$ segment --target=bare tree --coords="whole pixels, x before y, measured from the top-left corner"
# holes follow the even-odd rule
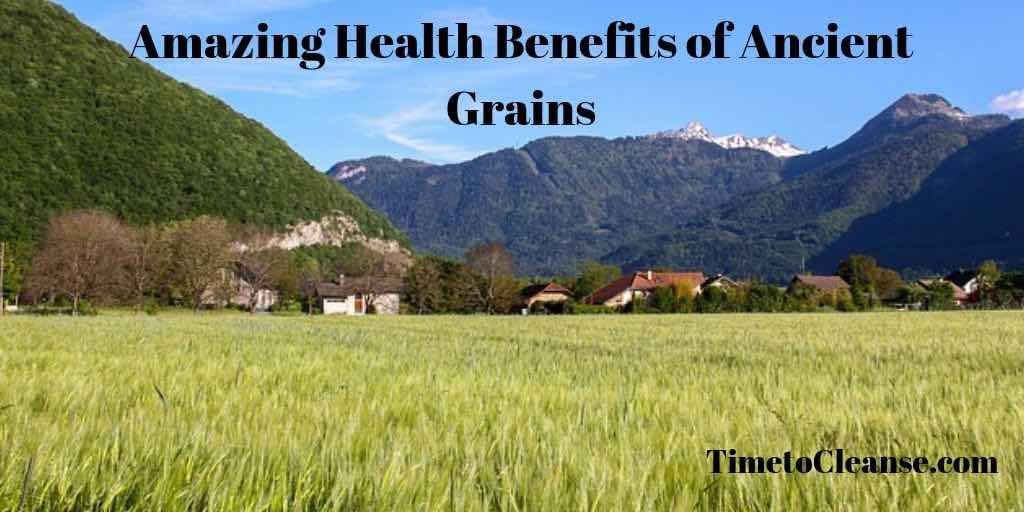
[[[240,277],[245,283],[243,290],[247,295],[248,308],[251,314],[256,312],[260,291],[272,289],[286,262],[286,255],[279,249],[272,246],[271,242],[273,237],[272,233],[260,231],[246,235],[241,244],[240,250],[236,261]]]
[[[30,286],[37,294],[64,295],[72,300],[72,313],[78,315],[80,301],[84,298],[103,299],[115,290],[122,274],[125,250],[129,237],[128,229],[115,216],[94,210],[79,210],[63,214],[51,219],[33,263],[29,278]]]
[[[466,252],[465,257],[466,264],[469,269],[480,275],[482,283],[477,288],[480,300],[485,306],[489,314],[506,311],[515,300],[519,288],[512,277],[514,266],[514,259],[502,244],[497,242],[490,242],[473,246]]]
[[[168,282],[188,299],[197,311],[203,304],[205,299],[225,282],[224,274],[231,261],[231,238],[227,223],[222,219],[206,216],[202,216],[194,219],[178,222],[167,227]]]
[[[123,286],[129,300],[135,304],[137,309],[141,308],[144,302],[146,294],[150,291],[156,282],[163,255],[162,246],[163,238],[159,228],[152,226],[129,228],[124,257]]]

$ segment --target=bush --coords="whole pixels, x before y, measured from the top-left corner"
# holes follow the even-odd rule
[[[564,310],[566,314],[585,315],[594,315],[615,314],[618,312],[614,309],[603,305],[590,305],[571,302],[565,304]]]
[[[98,309],[88,300],[83,299],[78,302],[78,315],[83,316],[94,316],[98,315]]]

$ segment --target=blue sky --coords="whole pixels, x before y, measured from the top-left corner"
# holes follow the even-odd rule
[[[845,33],[894,33],[899,26],[909,27],[914,55],[910,60],[693,60],[683,55],[671,60],[401,60],[329,60],[321,71],[302,71],[295,61],[239,60],[149,60],[159,69],[222,99],[237,110],[265,124],[322,171],[339,160],[377,155],[414,158],[434,162],[458,161],[495,149],[518,146],[547,135],[639,135],[683,126],[698,119],[716,134],[779,135],[808,151],[839,142],[905,92],[935,92],[971,113],[1001,111],[1024,116],[1024,68],[1022,64],[1024,1],[934,3],[930,2],[762,2],[608,2],[576,1],[460,2],[281,0],[59,0],[80,19],[126,47],[133,46],[141,24],[149,24],[154,33],[215,34],[254,33],[259,22],[269,22],[272,33],[310,34],[321,26],[330,29],[326,45],[332,44],[334,24],[369,24],[371,33],[418,33],[421,21],[448,24],[467,21],[475,34],[492,35],[494,23],[517,23],[528,33],[602,34],[611,20],[624,20],[652,28],[656,34],[675,34],[680,47],[690,34],[712,32],[717,21],[732,20],[737,27],[728,44],[734,58],[754,23],[766,33],[824,34],[827,23],[835,21]],[[447,119],[444,103],[458,90],[474,90],[481,100],[529,101],[532,89],[543,89],[546,99],[596,103],[597,123],[587,127],[456,126]]]

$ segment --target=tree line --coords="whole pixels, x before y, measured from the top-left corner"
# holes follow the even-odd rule
[[[127,306],[149,310],[172,305],[197,309],[235,304],[254,312],[261,290],[275,290],[281,307],[311,307],[316,284],[334,274],[400,273],[400,262],[357,244],[341,247],[308,247],[297,250],[284,250],[275,246],[273,233],[264,229],[232,224],[222,218],[207,216],[155,225],[132,226],[105,212],[94,210],[75,210],[52,217],[24,275],[20,291],[22,299],[45,310],[66,308],[73,314],[90,311],[96,306]],[[239,286],[239,276],[247,285]]]
[[[936,310],[956,307],[953,285],[940,281],[926,285],[904,282],[899,273],[881,266],[870,256],[852,255],[841,262],[835,271],[850,287],[827,292],[796,282],[785,288],[755,279],[724,287],[709,287],[695,294],[698,283],[679,283],[653,290],[645,300],[634,301],[620,311],[598,305],[583,304],[585,297],[623,275],[619,267],[592,261],[582,261],[578,275],[539,279],[516,278],[514,257],[498,242],[479,243],[466,251],[461,261],[426,255],[405,262],[404,256],[376,252],[356,242],[339,247],[319,245],[286,250],[274,246],[274,233],[208,216],[148,226],[132,226],[109,214],[98,210],[75,210],[52,217],[27,269],[7,273],[15,276],[21,297],[45,311],[64,308],[74,314],[92,310],[97,306],[127,306],[149,311],[168,306],[198,308],[234,305],[255,312],[261,291],[272,290],[276,296],[275,309],[316,312],[316,285],[342,276],[401,277],[403,281],[402,312],[413,314],[506,314],[519,312],[523,306],[522,289],[531,283],[552,281],[574,292],[567,302],[534,305],[535,312],[554,314],[647,313],[801,312],[826,310],[865,311],[891,304]],[[1004,273],[991,260],[977,269],[978,291],[969,308],[1024,308],[1024,273]]]

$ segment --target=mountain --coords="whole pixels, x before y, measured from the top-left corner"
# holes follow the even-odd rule
[[[833,271],[835,254],[827,252],[855,223],[913,198],[938,169],[960,151],[979,143],[978,152],[991,156],[1006,140],[981,144],[1011,122],[1006,116],[968,114],[938,95],[910,93],[892,103],[840,144],[807,154],[778,159],[768,152],[743,147],[727,148],[700,124],[692,123],[684,130],[639,138],[605,139],[586,137],[540,139],[517,150],[504,150],[464,163],[443,166],[381,158],[340,163],[328,173],[409,233],[416,248],[456,257],[469,245],[484,240],[504,241],[521,262],[521,273],[569,272],[581,258],[597,258],[629,269],[659,267],[721,272],[780,281],[805,266],[820,271]]]
[[[136,223],[187,218],[201,214],[219,215],[234,221],[281,229],[326,218],[340,221],[348,238],[408,243],[385,218],[321,174],[263,126],[236,113],[219,100],[164,75],[142,61],[130,58],[126,50],[84,25],[59,6],[43,0],[20,0],[0,2],[0,125],[3,137],[0,153],[0,238],[30,247],[51,213],[74,208],[103,208]]]
[[[393,223],[409,234],[416,249],[459,258],[470,245],[494,239],[505,243],[519,262],[518,271],[525,274],[573,271],[579,260],[600,258],[628,240],[639,238],[673,225],[678,219],[695,218],[708,208],[724,202],[738,194],[764,188],[780,180],[782,161],[763,151],[724,148],[704,141],[663,138],[623,138],[611,140],[593,137],[549,138],[534,141],[519,149],[505,149],[462,163],[440,166],[381,157],[339,163],[327,173],[372,206],[386,213]]]
[[[764,137],[751,138],[738,134],[720,137],[714,137],[708,129],[698,122],[694,121],[690,123],[683,129],[660,132],[647,136],[651,138],[669,138],[685,140],[698,140],[715,144],[728,149],[744,148],[755,149],[767,152],[777,157],[787,158],[807,153],[775,135]]]
[[[818,255],[844,234],[854,221],[912,197],[942,162],[974,140],[1009,123],[1005,116],[971,116],[950,105],[948,101],[936,95],[906,95],[867,122],[859,131],[837,146],[787,160],[783,172],[784,180],[776,185],[736,197],[710,211],[699,220],[683,222],[641,242],[625,245],[606,256],[606,260],[623,264],[627,267],[668,266],[716,271],[781,280],[802,268],[803,261]],[[815,270],[830,271],[834,268],[819,260],[813,260],[824,265]]]
[[[827,250],[812,261],[815,266],[827,267],[835,264],[843,255],[853,252],[870,254],[892,268],[935,272],[976,265],[987,259],[995,259],[1012,268],[1024,268],[1024,216],[1019,215],[1021,192],[1024,188],[1024,120],[1018,120],[971,143],[943,162],[910,199],[858,220]]]

